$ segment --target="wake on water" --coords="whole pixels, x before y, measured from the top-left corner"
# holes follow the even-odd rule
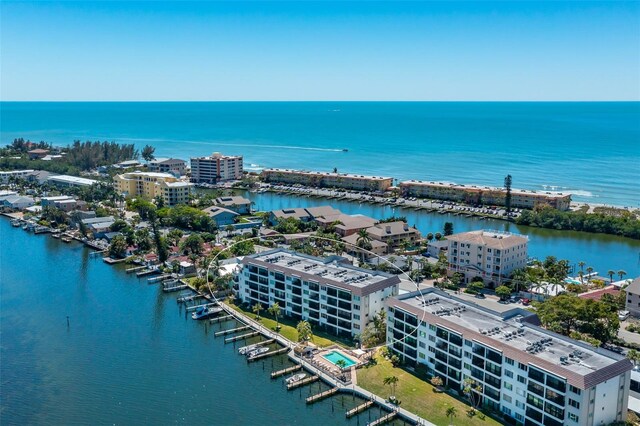
[[[254,144],[233,143],[227,142],[211,142],[187,140],[167,139],[155,138],[157,139],[147,138],[116,138],[123,141],[140,142],[167,142],[182,143],[204,145],[236,146],[243,147],[272,148],[315,151],[334,152],[343,152],[343,149],[324,148],[296,146],[280,145]]]

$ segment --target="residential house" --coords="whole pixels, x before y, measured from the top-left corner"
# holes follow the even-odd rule
[[[236,219],[240,215],[236,212],[222,207],[212,206],[202,210],[207,213],[215,222],[217,227],[220,228],[225,226],[234,224]]]
[[[379,223],[367,229],[367,231],[371,238],[384,243],[387,245],[387,252],[391,252],[406,243],[410,245],[415,245],[421,237],[420,232],[415,228],[409,226],[406,222],[400,221],[395,221],[393,222],[387,222]]]
[[[225,196],[223,197],[216,198],[214,202],[216,206],[223,207],[230,210],[234,211],[242,215],[246,215],[251,213],[251,202],[250,200],[240,196]]]

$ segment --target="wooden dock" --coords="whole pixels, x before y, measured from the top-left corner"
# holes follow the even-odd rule
[[[127,274],[139,271],[147,268],[147,267],[143,265],[143,266],[132,267],[125,270],[125,271]]]
[[[158,273],[160,272],[156,269],[148,269],[142,271],[136,272],[136,276],[139,277],[141,277]]]
[[[154,284],[170,278],[171,278],[171,274],[164,274],[159,276],[150,278],[147,281],[148,284]]]
[[[216,318],[210,319],[210,323],[217,323],[227,321],[233,318],[235,318],[231,315],[224,315],[226,316],[221,316]]]
[[[368,426],[375,426],[384,424],[392,420],[397,416],[397,412],[393,412],[389,413],[370,423],[368,423]]]
[[[286,353],[290,350],[287,346],[282,348],[274,351],[270,351],[256,356],[252,358],[247,358],[247,362],[252,362],[269,357],[278,355]]]
[[[317,381],[321,378],[320,377],[316,375],[314,375],[295,382],[291,383],[287,385],[287,390],[291,390]]]
[[[186,309],[187,312],[196,310],[197,308],[204,307],[208,307],[217,305],[217,303],[215,302],[208,302],[210,303],[199,304],[201,305],[188,306]]]
[[[349,410],[345,413],[347,418],[350,418],[366,410],[375,404],[374,403],[373,401],[367,401],[357,406],[350,410]]]
[[[333,395],[339,391],[339,387],[334,387],[332,388],[317,394],[311,396],[305,399],[307,404],[312,404],[316,402],[329,397]]]
[[[241,331],[246,330],[250,328],[250,326],[246,325],[244,326],[243,326],[227,330],[223,330],[215,333],[214,336],[216,337],[225,335],[230,334]]]
[[[302,369],[302,366],[298,364],[295,365],[281,370],[275,371],[271,373],[271,378],[274,379],[282,376],[299,370]]]
[[[240,340],[246,339],[261,334],[257,331],[252,331],[252,332],[244,334],[237,336],[229,337],[231,338],[227,338],[224,340],[224,344],[234,342]]]
[[[178,281],[177,283],[163,283],[163,291],[166,292],[173,292],[189,288],[187,284],[183,284]]]

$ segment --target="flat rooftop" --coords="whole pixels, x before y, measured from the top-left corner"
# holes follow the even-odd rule
[[[400,186],[424,186],[429,187],[450,188],[462,190],[477,191],[487,191],[506,192],[505,188],[499,187],[493,187],[480,185],[458,184],[451,182],[422,181],[418,180],[408,180],[400,183]],[[542,191],[519,189],[512,189],[512,194],[532,195],[536,195],[550,197],[566,197],[572,194],[565,194],[561,192]]]
[[[339,173],[325,172],[313,171],[299,170],[287,169],[269,168],[265,168],[262,172],[271,173],[298,174],[319,176],[334,177],[353,179],[385,180],[393,179],[391,177],[373,176],[362,175],[346,173]]]
[[[347,263],[340,262],[341,257],[333,256],[324,259],[282,249],[277,249],[245,257],[242,261],[243,264],[252,264],[257,260],[266,264],[270,269],[277,270],[298,276],[304,279],[329,284],[334,284],[338,287],[349,289],[366,289],[375,291],[400,282],[397,276],[375,271],[359,268]]]
[[[476,340],[483,344],[500,350],[506,355],[521,362],[525,361],[538,366],[560,376],[570,379],[580,375],[583,379],[610,367],[612,372],[624,367],[618,374],[632,367],[630,362],[625,363],[624,356],[577,341],[546,330],[528,323],[524,318],[533,316],[530,312],[517,308],[506,311],[501,314],[454,297],[442,292],[429,289],[421,292],[405,294],[391,300],[389,304],[413,313],[431,323],[438,324],[462,334],[468,339]]]

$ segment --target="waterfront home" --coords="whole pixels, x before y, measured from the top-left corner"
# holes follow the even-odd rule
[[[114,176],[114,181],[117,191],[128,196],[143,196],[152,199],[159,197],[163,199],[164,203],[168,206],[174,206],[178,204],[184,204],[188,203],[193,184],[180,180],[174,176],[167,173],[145,172],[136,171]]]
[[[74,197],[68,196],[54,196],[50,197],[41,197],[41,205],[43,208],[48,207],[54,207],[64,211],[68,213],[73,210],[82,210],[86,209],[86,202],[80,200],[76,200]]]
[[[9,190],[0,190],[0,201],[1,201],[8,197],[17,195],[19,194],[15,191]]]
[[[221,227],[234,224],[237,217],[239,217],[239,213],[222,207],[213,206],[204,209],[203,211],[209,215],[214,221],[217,227]]]
[[[346,252],[355,256],[359,258],[364,254],[365,259],[370,260],[376,256],[381,256],[388,253],[388,247],[386,243],[373,239],[369,241],[370,247],[365,251],[359,248],[358,247],[358,241],[359,237],[358,234],[351,234],[341,239],[346,243],[345,248]]]
[[[251,202],[250,200],[240,196],[227,196],[223,197],[215,198],[214,203],[215,205],[235,212],[241,214],[251,214]]]
[[[52,175],[47,178],[47,182],[55,186],[62,187],[84,187],[93,185],[98,183],[98,181],[90,179],[73,176],[65,175]]]
[[[0,202],[4,209],[19,210],[25,209],[34,205],[36,201],[32,197],[16,195],[9,195],[11,196],[4,197],[2,201]]]
[[[354,267],[347,259],[337,256],[319,258],[283,249],[277,249],[246,256],[240,262],[240,268],[235,277],[238,287],[238,297],[245,303],[251,305],[261,303],[265,309],[277,302],[285,315],[297,320],[306,320],[330,333],[345,336],[361,335],[366,326],[379,311],[384,308],[384,300],[391,296],[398,294],[400,280],[397,276],[371,270]]]
[[[206,183],[213,184],[221,181],[238,180],[242,178],[243,174],[243,156],[226,156],[216,152],[209,156],[191,158],[191,181],[195,183]]]
[[[333,228],[334,230],[339,236],[344,237],[355,234],[362,229],[367,229],[378,223],[378,220],[362,215],[349,215],[340,213],[339,215],[332,215],[325,217],[317,217],[313,219],[316,221],[321,228]]]
[[[49,150],[43,149],[34,149],[27,152],[28,155],[30,160],[40,159],[44,158],[48,153],[49,155]]]
[[[299,184],[306,186],[328,188],[340,188],[350,190],[383,192],[390,188],[393,183],[393,178],[389,177],[357,175],[359,174],[337,173],[297,170],[267,168],[262,171],[261,176],[262,180],[269,183],[294,185]]]
[[[446,252],[448,250],[449,242],[446,240],[434,240],[428,242],[427,247],[426,253],[431,257],[438,258],[442,252]]]
[[[408,364],[424,366],[430,376],[439,376],[450,389],[461,392],[466,378],[473,380],[480,388],[480,404],[502,414],[508,424],[563,426],[598,425],[625,421],[627,414],[631,363],[625,356],[536,327],[537,317],[527,310],[516,308],[499,313],[433,288],[419,292],[407,293],[386,300],[387,312],[387,345]]]
[[[172,158],[157,158],[152,160],[148,164],[148,170],[151,172],[167,173],[176,176],[174,177],[179,177],[185,174],[186,167],[186,163],[184,160]]]
[[[269,211],[269,222],[273,225],[277,225],[278,221],[289,218],[293,218],[304,222],[308,222],[321,217],[329,220],[338,218],[342,213],[338,210],[330,206],[317,206],[319,207],[297,208],[293,208]]]
[[[400,188],[404,197],[415,197],[454,201],[475,205],[479,204],[504,206],[506,199],[506,188],[471,185],[463,185],[447,182],[422,181],[410,180],[400,183]],[[558,192],[511,189],[511,206],[515,208],[522,208],[531,209],[539,204],[547,204],[559,210],[569,210],[572,195]]]
[[[95,238],[103,238],[105,234],[109,232],[111,227],[115,221],[114,216],[108,216],[106,217],[100,217],[84,219],[81,220],[84,225],[90,230]]]
[[[406,222],[400,221],[395,221],[393,222],[389,222],[379,223],[374,226],[367,228],[367,232],[370,236],[373,239],[387,244],[387,252],[389,253],[396,249],[406,242],[414,246],[421,237],[420,232],[415,228],[409,226]]]
[[[447,236],[448,250],[449,274],[458,272],[463,274],[465,283],[469,282],[474,278],[479,277],[491,287],[496,287],[515,270],[525,268],[528,257],[528,237],[522,235],[499,231],[480,230],[476,231],[464,232]]]
[[[631,281],[629,285],[625,289],[627,294],[626,301],[626,306],[625,310],[629,311],[630,315],[637,318],[640,318],[640,276]]]

